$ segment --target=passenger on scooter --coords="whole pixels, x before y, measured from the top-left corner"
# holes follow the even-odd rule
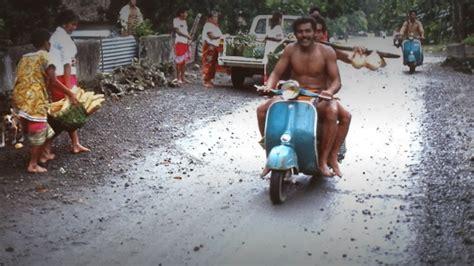
[[[334,48],[315,42],[315,36],[316,24],[313,18],[303,17],[294,21],[293,25],[293,29],[297,42],[286,46],[281,57],[270,76],[265,89],[267,91],[275,88],[281,76],[289,66],[291,70],[291,79],[297,80],[303,87],[326,96],[331,97],[338,92],[341,87],[340,75],[336,61],[337,57]],[[347,134],[348,125],[342,125],[337,123],[338,117],[338,104],[336,100],[320,100],[314,104],[318,112],[318,163],[320,172],[324,176],[328,176],[341,175],[337,159],[337,155],[339,151],[339,146],[335,147],[334,143],[341,143],[346,134],[339,134],[339,129],[346,127],[345,131]],[[259,129],[262,136],[264,135],[265,120],[267,111],[270,105],[281,98],[276,96],[257,107],[257,116]]]
[[[407,39],[408,37],[412,36],[415,38],[422,40],[425,38],[424,31],[422,24],[418,19],[417,21],[417,14],[416,10],[410,10],[408,14],[408,18],[403,24],[400,30],[400,34],[401,34],[403,39]]]

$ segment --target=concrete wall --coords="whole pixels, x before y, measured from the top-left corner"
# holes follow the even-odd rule
[[[168,33],[164,35],[142,37],[139,42],[139,58],[154,64],[158,64],[164,62],[172,61],[174,57],[174,46]],[[78,79],[81,81],[90,81],[97,77],[100,60],[100,42],[97,40],[77,40],[76,43],[78,50],[77,58],[78,64]],[[14,82],[16,64],[24,53],[35,51],[32,45],[18,46],[9,48],[8,50],[0,53],[0,93],[13,89],[13,80]]]
[[[78,79],[81,81],[89,81],[95,79],[98,73],[98,68],[100,61],[100,42],[97,40],[81,40],[75,42],[78,49],[78,52],[76,56],[78,63],[77,69],[78,73]]]
[[[455,43],[453,44],[449,44],[447,47],[447,53],[449,57],[458,58],[456,59],[461,59],[465,57],[464,44],[460,43]]]
[[[139,41],[139,58],[145,61],[157,64],[173,60],[174,56],[174,48],[169,34],[165,34],[161,35],[141,37]]]
[[[89,81],[95,78],[98,72],[99,59],[100,55],[100,45],[99,41],[93,40],[86,41],[75,41],[78,49],[77,59],[78,63],[78,79],[81,81]],[[15,46],[0,54],[0,93],[12,90],[15,76],[16,63],[21,59],[22,55],[35,50],[32,45],[26,45],[24,46]]]
[[[21,58],[23,54],[29,53],[35,50],[32,45],[25,45],[21,46],[16,46],[8,48],[8,49],[0,54],[0,93],[7,91],[13,90],[13,84],[15,76],[15,71],[16,65]]]

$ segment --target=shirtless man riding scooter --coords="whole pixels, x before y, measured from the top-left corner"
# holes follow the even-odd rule
[[[281,57],[275,67],[268,80],[265,91],[275,88],[281,76],[289,66],[291,70],[291,79],[297,80],[303,87],[312,91],[320,93],[323,96],[332,97],[338,92],[341,87],[340,75],[336,61],[337,59],[334,48],[315,42],[315,36],[316,24],[313,18],[304,17],[296,19],[293,25],[293,29],[297,42],[290,44],[285,48]],[[340,145],[333,145],[343,141],[348,130],[348,124],[338,123],[338,104],[336,100],[320,100],[315,104],[318,112],[318,135],[319,139],[318,152],[318,163],[320,172],[324,176],[342,175],[337,161]],[[271,103],[280,99],[280,97],[275,96],[264,103],[257,108],[257,116],[259,129],[262,136],[264,135],[265,120],[267,111]]]

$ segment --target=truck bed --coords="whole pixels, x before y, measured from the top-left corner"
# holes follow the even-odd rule
[[[240,56],[230,56],[220,55],[218,59],[218,64],[224,66],[228,67],[232,67],[251,68],[262,69],[264,68],[263,59],[259,59]]]

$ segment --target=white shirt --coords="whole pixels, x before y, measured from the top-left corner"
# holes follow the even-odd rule
[[[128,25],[129,16],[131,12],[131,9],[129,4],[128,4],[124,6],[120,9],[119,16],[120,23],[123,28],[127,29]],[[137,18],[138,16],[138,21],[139,23],[143,22],[143,16],[139,8],[135,6],[136,12]]]
[[[56,75],[60,76],[64,75],[64,65],[69,64],[71,65],[71,75],[76,75],[75,57],[77,53],[77,47],[72,39],[62,27],[57,27],[55,31],[51,36],[49,42],[50,40],[51,47],[49,53],[51,62],[55,65],[56,69]]]
[[[188,32],[188,28],[186,20],[183,20],[178,17],[177,17],[173,19],[173,28],[176,29],[176,28],[179,29],[180,32],[185,34],[189,34]],[[188,39],[187,38],[176,33],[175,43],[188,43]]]
[[[222,36],[222,33],[218,26],[210,22],[206,22],[203,28],[202,35],[202,39],[208,43],[214,46],[219,46],[219,39],[210,39],[208,35],[208,33],[210,33],[214,36],[218,37]]]
[[[267,37],[281,39],[285,38],[284,37],[284,33],[282,28],[280,25],[276,25],[276,26],[269,30],[267,34]],[[271,52],[273,52],[280,42],[278,42],[270,40],[266,40],[265,47],[264,62],[267,62],[267,55]]]

